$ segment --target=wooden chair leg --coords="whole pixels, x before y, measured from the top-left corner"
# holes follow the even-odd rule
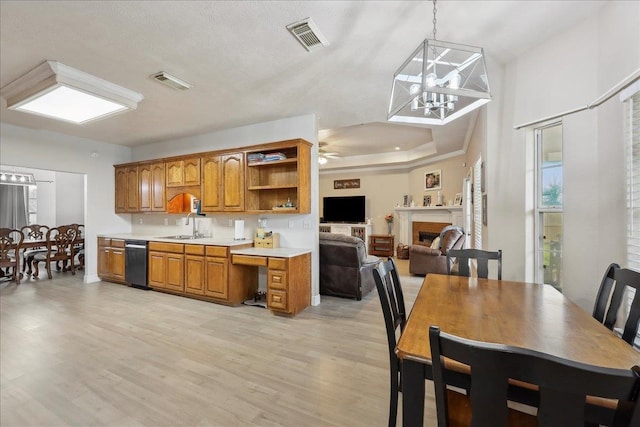
[[[74,257],[70,257],[70,261],[69,259],[71,274],[74,275],[75,275],[75,268]]]
[[[32,278],[37,279],[39,279],[39,265],[40,261],[35,259],[32,261],[33,271]]]
[[[20,271],[19,270],[19,264],[15,264],[17,265],[13,268],[13,277],[17,285],[19,286],[22,275]]]
[[[52,279],[51,264],[51,262],[46,262],[46,268],[49,280],[50,279]],[[57,261],[56,264],[57,266]]]

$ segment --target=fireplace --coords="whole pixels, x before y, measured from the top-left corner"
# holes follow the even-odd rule
[[[418,244],[430,246],[433,240],[440,235],[440,233],[444,227],[451,225],[451,223],[439,222],[425,222],[414,221],[412,224],[412,244]]]

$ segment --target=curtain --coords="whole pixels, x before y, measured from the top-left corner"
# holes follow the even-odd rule
[[[19,229],[28,224],[28,186],[0,184],[0,228],[4,228]]]

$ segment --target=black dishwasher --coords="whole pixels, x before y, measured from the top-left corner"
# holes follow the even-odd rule
[[[125,240],[125,279],[126,283],[133,287],[144,289],[150,289],[147,284],[147,267],[148,263],[147,259],[148,246],[148,242],[143,240]]]

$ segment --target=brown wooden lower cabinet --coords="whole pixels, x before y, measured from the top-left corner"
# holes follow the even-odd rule
[[[148,286],[156,290],[232,305],[238,305],[247,300],[253,298],[258,288],[258,267],[267,267],[267,307],[274,312],[295,315],[310,304],[310,253],[291,257],[261,256],[234,254],[232,258],[229,246],[200,245],[158,242],[151,241],[149,245],[148,256]],[[124,239],[98,238],[98,275],[105,280],[124,283],[125,271]],[[234,249],[250,248],[251,244],[234,246]]]
[[[229,261],[228,258],[224,258],[206,257],[205,265],[206,275],[206,285],[204,294],[208,296],[224,300],[228,300],[229,292],[228,265]]]
[[[239,266],[232,266],[230,262],[229,247],[221,246],[182,244],[171,244],[156,242],[150,242],[148,259],[149,263],[148,284],[155,289],[232,305],[238,305],[254,296],[257,289],[257,277]]]
[[[294,315],[306,308],[310,303],[311,273],[310,260],[312,256],[309,253],[291,257],[281,257],[237,254],[233,255],[233,266],[245,266],[245,271],[253,270],[257,274],[256,268],[263,266],[267,266],[267,308],[276,313]]]
[[[150,242],[148,256],[148,285],[153,288],[178,292],[184,292],[184,244],[178,244],[154,242]]]
[[[185,292],[190,294],[199,295],[204,295],[205,269],[205,259],[203,256],[193,255],[185,255]]]
[[[125,255],[124,248],[125,244],[124,240],[99,237],[98,240],[98,275],[100,279],[123,284],[125,283]]]

